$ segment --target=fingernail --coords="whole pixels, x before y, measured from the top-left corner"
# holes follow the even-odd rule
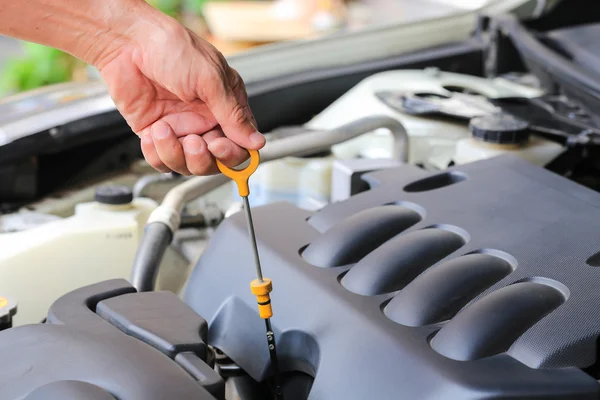
[[[265,142],[265,138],[262,134],[258,132],[253,132],[249,137],[249,138],[252,143],[259,144],[264,144]]]
[[[202,143],[200,141],[194,140],[186,140],[188,141],[184,141],[183,147],[184,147],[185,152],[190,154],[195,155],[202,153],[203,147]]]
[[[219,146],[217,142],[211,142],[208,146],[209,151],[217,158],[221,158],[225,157],[227,152],[225,148],[223,146]]]
[[[170,133],[169,128],[163,124],[159,124],[157,123],[151,127],[151,133],[153,138],[158,139],[164,139],[168,137]]]

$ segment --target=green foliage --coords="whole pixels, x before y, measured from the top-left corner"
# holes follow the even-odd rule
[[[147,0],[149,4],[166,14],[176,18],[183,12],[192,13],[202,17],[203,7],[207,2],[212,1],[228,1],[226,0]]]
[[[51,84],[66,82],[71,80],[75,69],[85,64],[68,54],[53,48],[33,43],[24,42],[24,55],[7,60],[0,73],[0,94],[4,95],[33,89]],[[148,3],[166,14],[179,19],[183,12],[190,13],[202,16],[202,8],[208,1],[228,1],[226,0],[147,0]]]
[[[172,17],[176,18],[180,15],[183,3],[183,0],[148,0],[148,3],[162,12]]]
[[[186,9],[187,11],[198,15],[202,15],[203,14],[203,10],[202,9],[205,3],[211,0],[185,0],[186,5],[185,3]]]
[[[3,94],[18,92],[32,89],[51,84],[66,82],[71,80],[73,73],[79,62],[73,57],[59,50],[33,43],[24,42],[24,55],[7,60],[0,74],[0,89]]]

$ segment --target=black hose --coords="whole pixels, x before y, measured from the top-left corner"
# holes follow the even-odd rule
[[[166,250],[172,241],[173,233],[167,225],[160,222],[153,222],[146,227],[133,264],[132,272],[131,283],[139,292],[152,291],[154,290],[160,264]]]

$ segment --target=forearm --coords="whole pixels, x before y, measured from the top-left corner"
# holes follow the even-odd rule
[[[143,0],[0,0],[0,34],[46,45],[60,49],[94,65],[109,57],[111,53],[126,41],[131,39],[136,26],[143,20],[151,21],[160,15]]]

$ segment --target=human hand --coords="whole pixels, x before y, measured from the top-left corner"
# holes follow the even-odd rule
[[[118,109],[134,132],[141,138],[141,146],[145,158],[150,165],[161,172],[174,171],[184,175],[206,175],[218,172],[214,158],[233,168],[249,158],[246,149],[261,149],[265,143],[264,137],[257,131],[256,122],[249,107],[244,83],[238,73],[228,65],[221,53],[208,43],[166,15],[144,9],[144,14],[134,26],[125,29],[126,33],[120,40],[94,58],[94,64],[99,70]]]

